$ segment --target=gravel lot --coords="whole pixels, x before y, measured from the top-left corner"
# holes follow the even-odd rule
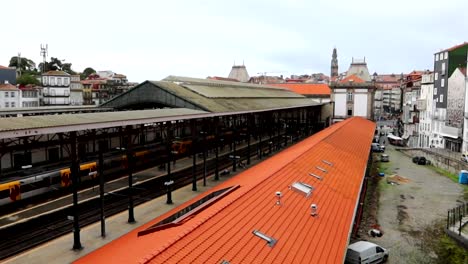
[[[377,213],[378,222],[384,234],[382,237],[367,237],[368,240],[376,243],[390,250],[389,263],[430,263],[430,258],[420,249],[424,244],[421,239],[421,231],[437,222],[446,218],[447,210],[456,206],[458,202],[463,200],[463,190],[458,184],[426,167],[412,163],[411,158],[387,145],[386,153],[390,155],[390,162],[384,166],[389,167],[385,178],[379,182],[380,196],[379,207]],[[395,174],[410,179],[407,183],[396,185],[388,184],[386,179],[389,174]]]

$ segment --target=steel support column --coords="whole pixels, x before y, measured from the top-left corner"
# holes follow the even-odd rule
[[[216,181],[219,180],[219,162],[218,158],[219,154],[219,140],[220,142],[219,133],[219,117],[214,117],[215,133],[215,137],[214,141],[215,147],[215,179]]]
[[[171,186],[173,183],[172,179],[171,170],[172,153],[171,149],[172,131],[171,122],[168,122],[167,125],[166,129],[167,133],[166,141],[167,147],[167,158],[168,156],[167,163],[167,171],[166,180],[165,184],[167,188],[167,199],[166,204],[171,204],[173,203],[172,198],[172,190]]]
[[[197,187],[196,168],[196,142],[196,123],[194,119],[193,118],[190,122],[191,127],[192,139],[192,150],[191,150],[193,158],[192,173],[192,191],[197,191]]]
[[[103,156],[103,152],[104,146],[108,143],[102,140],[101,139],[98,146],[99,150],[99,157],[98,174],[99,180],[100,200],[100,211],[101,231],[101,237],[105,237],[106,235],[105,223],[104,202],[104,183],[105,181],[103,171],[104,171],[103,167],[104,163]]]
[[[127,158],[128,175],[129,197],[128,195],[129,200],[128,213],[128,223],[134,223],[135,221],[134,214],[134,210],[133,189],[133,175],[132,177],[133,169],[133,162],[132,141],[132,126],[128,125],[130,126],[126,126],[127,142],[126,154]]]
[[[77,134],[75,130],[70,133],[70,144],[71,172],[72,180],[73,202],[73,226],[74,238],[73,249],[78,250],[82,249],[82,246],[80,240],[79,213],[78,215],[78,195],[77,193],[78,189],[79,165],[79,161],[77,155]]]

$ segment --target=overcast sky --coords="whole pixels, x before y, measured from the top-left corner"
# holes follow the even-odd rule
[[[370,73],[399,73],[433,68],[433,53],[468,40],[468,0],[410,0],[353,0],[314,1],[310,0],[239,0],[235,1],[211,0],[179,0],[87,1],[18,0],[0,2],[2,23],[1,32],[0,65],[7,66],[11,57],[21,52],[22,56],[31,59],[38,64],[42,61],[40,54],[40,43],[49,45],[49,57],[57,57],[71,63],[74,71],[82,71],[87,67],[92,67],[96,70],[109,70],[127,75],[129,81],[159,80],[169,75],[175,75],[204,78],[208,76],[228,76],[233,63],[240,64],[244,61],[250,76],[263,72],[272,75],[308,74],[322,71],[329,76],[332,48],[337,47],[340,72],[347,70],[352,57],[361,58],[365,56]]]

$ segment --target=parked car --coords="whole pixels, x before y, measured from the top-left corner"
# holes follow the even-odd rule
[[[385,150],[385,148],[381,148],[383,147],[378,143],[372,143],[371,146],[372,152],[384,152]]]
[[[387,154],[381,154],[381,160],[380,158],[381,162],[389,162],[389,155]]]
[[[345,263],[359,264],[364,263],[381,263],[385,262],[388,258],[389,252],[388,250],[376,244],[366,241],[359,241],[348,246],[347,252],[346,254]]]
[[[419,165],[429,165],[432,163],[424,157],[416,156],[415,157],[414,156],[412,160],[413,162],[414,163],[415,163]]]

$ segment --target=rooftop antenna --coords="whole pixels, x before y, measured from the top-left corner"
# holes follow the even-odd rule
[[[17,64],[19,76],[21,76],[22,72],[21,71],[21,54],[19,51],[17,58]]]
[[[41,44],[40,47],[41,51],[40,54],[43,58],[43,63],[42,72],[44,73],[46,69],[46,59],[48,55],[48,44],[44,44],[46,45]]]

